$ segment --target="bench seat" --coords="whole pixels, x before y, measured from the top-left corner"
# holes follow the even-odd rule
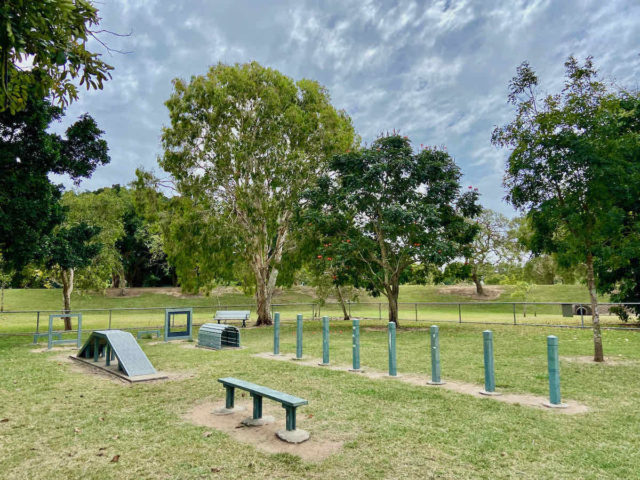
[[[228,409],[234,409],[234,392],[236,388],[249,392],[253,400],[253,418],[258,419],[262,418],[262,398],[265,397],[280,403],[286,411],[286,430],[291,431],[296,430],[296,411],[297,407],[308,404],[307,400],[288,394],[266,387],[232,377],[218,378],[218,380],[226,389],[226,402],[225,407]]]
[[[215,312],[214,320],[219,324],[223,321],[226,323],[227,320],[242,320],[242,327],[246,327],[246,322],[249,318],[250,314],[250,310],[235,311],[237,310],[221,310]]]

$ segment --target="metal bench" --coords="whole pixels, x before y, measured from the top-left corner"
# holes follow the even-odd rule
[[[235,389],[238,388],[249,392],[253,400],[253,413],[252,417],[253,423],[245,421],[244,423],[248,425],[258,425],[263,424],[256,421],[262,419],[262,399],[265,397],[280,403],[286,411],[286,431],[278,431],[277,434],[279,438],[292,443],[299,443],[309,439],[309,434],[303,430],[296,430],[296,411],[297,407],[308,404],[307,400],[246,381],[231,377],[217,379],[226,389],[226,397],[225,408],[226,412],[231,413],[234,408],[234,397]]]
[[[242,327],[246,327],[246,322],[249,318],[250,314],[249,310],[245,311],[225,310],[216,311],[216,312],[213,320],[220,324],[222,319],[226,324],[228,320],[242,320]]]
[[[142,335],[148,334],[152,336],[155,334],[158,339],[161,333],[162,332],[158,329],[151,329],[149,330],[138,330],[136,334],[136,339],[140,339]]]

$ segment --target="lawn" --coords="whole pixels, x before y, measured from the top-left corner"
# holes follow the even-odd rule
[[[501,286],[502,293],[490,301],[478,301],[441,286],[426,286],[406,285],[401,287],[400,300],[400,317],[403,323],[416,323],[424,325],[436,322],[478,321],[512,324],[515,313],[516,322],[542,324],[581,324],[582,319],[577,315],[572,318],[562,317],[559,305],[524,306],[517,305],[514,312],[512,305],[497,305],[491,302],[512,302],[521,300],[512,296],[513,286]],[[244,307],[250,308],[255,319],[254,299],[237,289],[226,288],[209,296],[177,296],[158,292],[163,290],[144,290],[134,296],[109,296],[98,294],[74,295],[72,305],[73,310],[83,312],[83,325],[85,329],[108,328],[157,327],[162,325],[165,307],[194,307],[194,322],[199,323],[210,321],[217,309]],[[47,330],[48,310],[59,310],[61,303],[61,291],[56,289],[7,290],[5,296],[5,311],[31,311],[27,313],[0,313],[0,333],[26,333]],[[273,301],[275,311],[281,312],[284,321],[292,321],[297,313],[301,313],[307,318],[324,315],[340,317],[341,309],[334,303],[319,306],[311,288],[298,287],[279,290]],[[585,287],[580,285],[534,286],[528,298],[530,302],[589,302]],[[386,299],[382,297],[374,298],[363,294],[350,308],[352,316],[366,317],[382,325],[386,323],[387,313]],[[614,315],[603,315],[602,323],[619,324],[619,319]],[[451,305],[415,305],[411,302],[451,302]],[[62,320],[56,322],[54,329],[62,329]],[[455,302],[474,302],[459,306]],[[38,327],[37,310],[43,311],[40,315]],[[590,318],[584,317],[585,324],[590,324]]]
[[[412,385],[393,378],[371,379],[363,375],[253,357],[272,348],[272,328],[242,329],[243,349],[217,352],[185,347],[184,343],[140,342],[156,369],[183,376],[175,380],[129,386],[87,373],[63,359],[60,352],[34,353],[26,337],[0,337],[0,420],[0,465],[2,478],[54,479],[59,478],[180,478],[311,478],[326,479],[455,478],[637,478],[640,470],[640,414],[636,407],[640,398],[640,336],[634,332],[606,331],[604,337],[605,354],[612,360],[601,366],[565,358],[587,356],[592,352],[591,331],[494,326],[497,388],[501,391],[547,395],[546,334],[559,335],[563,399],[588,405],[588,413],[577,415],[478,398],[434,387]],[[306,462],[292,454],[268,454],[217,431],[205,436],[207,428],[196,426],[182,419],[198,402],[223,402],[224,390],[216,381],[217,377],[234,376],[307,398],[310,404],[300,409],[301,426],[317,438],[342,442],[342,449],[321,462]],[[441,324],[442,378],[482,384],[482,325]],[[398,331],[398,374],[429,374],[426,330],[403,328]],[[386,331],[363,328],[361,335],[361,361],[364,369],[386,370]],[[331,363],[349,365],[351,352],[350,323],[335,320],[332,324]],[[304,356],[321,358],[320,322],[305,322]],[[284,324],[280,349],[287,354],[296,351],[293,325]],[[277,421],[284,424],[284,409],[274,409]]]

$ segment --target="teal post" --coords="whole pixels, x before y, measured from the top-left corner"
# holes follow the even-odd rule
[[[485,395],[500,395],[495,390],[494,354],[493,351],[493,331],[487,330],[483,332],[484,359],[485,381],[485,389],[479,393]]]
[[[396,345],[396,326],[395,322],[388,322],[388,344],[389,366],[389,376],[397,376],[397,368]]]
[[[322,331],[323,339],[322,337],[323,355],[323,361],[318,365],[325,366],[329,365],[330,361],[329,348],[329,316],[322,316]]]
[[[296,340],[296,360],[302,359],[303,349],[303,344],[302,346],[303,338],[303,314],[297,314]]]
[[[280,333],[280,313],[275,313],[274,318],[274,337],[273,354],[275,355],[279,355]]]
[[[360,340],[359,323],[359,319],[353,319],[352,324],[352,367],[351,371],[360,372]]]
[[[558,340],[557,336],[551,335],[547,337],[548,363],[549,385],[549,402],[544,404],[546,406],[556,408],[564,408],[567,406],[561,402],[559,365]]]
[[[446,382],[441,381],[440,355],[439,346],[439,327],[435,325],[430,327],[430,336],[431,358],[431,380],[427,383],[430,385],[441,385]]]

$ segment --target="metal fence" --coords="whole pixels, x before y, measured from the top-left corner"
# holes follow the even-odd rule
[[[399,325],[443,323],[501,324],[574,328],[591,328],[591,307],[589,303],[544,302],[403,302],[399,304]],[[83,314],[83,330],[112,329],[134,330],[138,329],[163,328],[165,307],[90,309],[73,310]],[[66,313],[60,310],[0,311],[0,335],[30,335],[47,331],[50,314]],[[294,321],[297,314],[302,313],[305,320],[316,320],[325,315],[336,321],[345,319],[340,303],[288,303],[272,305],[272,312],[280,312],[282,322]],[[388,316],[388,304],[384,302],[351,302],[346,305],[348,315],[375,324],[386,323]],[[603,328],[613,329],[640,330],[639,323],[622,322],[615,312],[616,308],[628,310],[637,303],[601,303],[598,308]],[[251,320],[257,319],[254,304],[230,304],[226,305],[193,306],[193,324],[197,326],[212,321],[216,310],[252,310]],[[62,319],[56,319],[53,330],[63,330]]]

